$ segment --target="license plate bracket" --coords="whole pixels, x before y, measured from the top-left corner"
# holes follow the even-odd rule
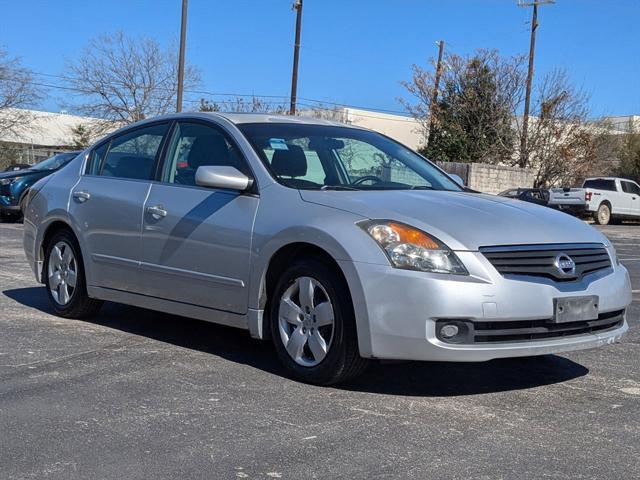
[[[599,311],[599,296],[591,295],[593,296],[581,296],[557,298],[554,299],[554,314],[553,323],[562,323],[594,320],[598,319]]]

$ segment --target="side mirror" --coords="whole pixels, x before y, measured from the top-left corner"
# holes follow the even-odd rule
[[[448,174],[450,178],[460,186],[463,187],[465,186],[464,180],[458,175],[456,174]]]
[[[250,188],[253,182],[250,178],[235,168],[230,166],[200,166],[196,171],[195,179],[196,185],[205,187],[227,189],[241,191],[245,191]]]

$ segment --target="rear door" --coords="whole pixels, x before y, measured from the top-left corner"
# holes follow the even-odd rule
[[[141,273],[144,293],[151,296],[236,313],[246,313],[247,307],[252,227],[259,200],[257,195],[225,190],[199,187],[195,183],[195,172],[200,165],[231,165],[251,177],[251,172],[232,140],[222,129],[209,123],[184,121],[176,123],[165,157],[161,181],[152,185],[145,206]]]
[[[168,122],[139,128],[119,135],[100,145],[92,151],[87,170],[73,190],[69,211],[81,234],[90,285],[128,291],[138,291],[138,275],[141,247],[143,205],[156,169],[156,163],[164,137],[168,129]]]

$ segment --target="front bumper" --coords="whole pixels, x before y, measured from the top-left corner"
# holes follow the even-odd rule
[[[470,272],[469,276],[441,275],[395,269],[389,266],[354,262],[340,262],[350,286],[355,309],[361,355],[371,358],[438,361],[484,361],[497,358],[541,355],[597,347],[618,341],[628,328],[626,318],[613,328],[597,332],[534,340],[475,344],[449,344],[438,339],[436,333],[436,321],[456,319],[475,322],[501,322],[549,320],[554,316],[554,298],[593,295],[599,296],[599,313],[622,311],[631,303],[631,286],[627,270],[619,265],[587,276],[579,282],[559,283],[543,278],[506,278],[499,274],[479,252],[456,252]]]
[[[20,214],[20,207],[16,199],[13,197],[5,195],[0,195],[0,214],[9,214],[16,215]]]

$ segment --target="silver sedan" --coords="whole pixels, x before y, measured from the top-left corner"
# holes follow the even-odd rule
[[[615,342],[627,329],[626,310],[632,299],[629,277],[608,240],[595,229],[567,215],[540,206],[470,191],[417,153],[378,133],[321,120],[248,114],[191,114],[170,115],[144,121],[117,131],[90,147],[62,170],[36,183],[30,190],[25,213],[24,248],[37,280],[44,284],[55,313],[72,319],[95,315],[104,299],[246,329],[255,338],[271,340],[287,372],[304,381],[325,385],[347,380],[362,372],[371,359],[483,361],[495,358],[536,355],[595,347]]]

